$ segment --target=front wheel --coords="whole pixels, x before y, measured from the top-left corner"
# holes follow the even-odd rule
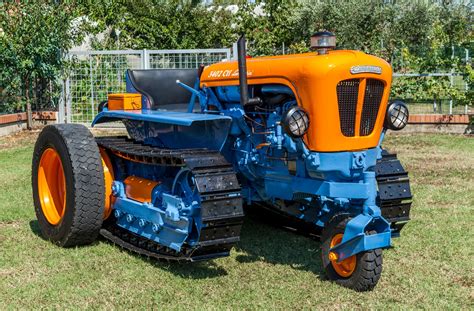
[[[324,230],[321,238],[322,244],[322,262],[327,276],[331,280],[342,286],[358,291],[368,291],[373,289],[379,281],[381,275],[383,259],[382,258],[382,249],[371,250],[359,253],[339,262],[330,254],[329,250],[337,245],[341,243],[345,228],[351,218],[344,216],[333,219]]]

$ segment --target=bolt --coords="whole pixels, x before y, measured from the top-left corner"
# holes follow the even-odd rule
[[[120,218],[122,215],[121,211],[116,209],[114,212],[114,216],[117,218]]]
[[[117,195],[118,195],[120,188],[119,184],[116,182],[115,181],[112,185],[112,194],[116,196]]]
[[[152,226],[152,230],[155,234],[156,233],[160,231],[160,226],[157,224],[153,224]]]
[[[330,253],[329,251],[329,260],[332,261],[337,261],[338,257],[338,255],[336,253],[331,251]]]
[[[127,214],[126,219],[127,221],[131,223],[132,221],[133,223],[134,217],[134,216],[130,214]]]
[[[138,223],[140,227],[145,227],[145,226],[147,222],[146,220],[142,219],[140,219]]]

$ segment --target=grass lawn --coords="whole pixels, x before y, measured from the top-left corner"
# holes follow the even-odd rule
[[[35,134],[20,134],[0,139],[0,309],[13,308],[133,308],[144,307],[189,309],[258,308],[278,309],[327,308],[380,308],[473,309],[474,305],[474,137],[442,135],[388,135],[385,146],[397,153],[410,173],[414,198],[410,222],[404,227],[401,238],[394,240],[394,248],[384,252],[384,269],[381,280],[373,292],[357,293],[326,281],[321,270],[319,242],[251,219],[246,219],[240,241],[229,257],[199,264],[179,264],[158,262],[131,254],[101,240],[90,246],[63,250],[40,238],[33,208],[30,182],[32,150]]]

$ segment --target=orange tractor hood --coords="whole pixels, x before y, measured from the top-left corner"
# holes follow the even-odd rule
[[[321,55],[311,53],[253,58],[247,59],[247,76],[249,85],[268,84],[281,84],[290,87],[294,92],[298,105],[302,107],[308,112],[310,119],[310,127],[304,138],[305,143],[310,150],[324,152],[358,150],[372,148],[377,146],[382,129],[389,95],[392,76],[391,66],[385,60],[358,51],[342,50],[337,50]],[[360,79],[355,122],[355,136],[345,136],[341,130],[341,119],[339,113],[337,86],[341,80]],[[360,135],[359,131],[366,84],[366,79],[376,79],[383,83],[383,92],[382,99],[379,105],[375,124],[371,133],[365,136]],[[211,87],[239,85],[237,61],[227,61],[207,66],[201,76],[201,86]],[[377,69],[377,73],[366,71],[367,65]],[[360,73],[354,73],[358,68]]]

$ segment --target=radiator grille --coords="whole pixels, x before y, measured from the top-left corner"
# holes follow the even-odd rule
[[[375,79],[367,79],[366,84],[363,106],[361,117],[360,128],[360,136],[366,136],[372,133],[374,128],[378,113],[383,94],[384,88],[384,84],[382,81]]]
[[[357,104],[359,92],[359,87],[361,79],[347,79],[339,82],[337,86],[337,94],[341,133],[342,132],[345,137],[354,137],[355,135],[356,118]],[[366,79],[366,85],[364,90],[364,96],[360,121],[359,136],[367,136],[371,134],[374,128],[384,91],[384,82],[376,79]]]
[[[339,82],[337,86],[337,94],[339,111],[341,132],[342,132],[344,136],[348,136],[351,137],[355,135],[355,130],[356,112],[358,95],[360,80],[358,79],[350,79],[348,80],[344,80]]]

